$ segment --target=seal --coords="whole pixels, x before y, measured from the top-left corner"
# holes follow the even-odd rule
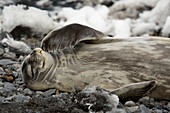
[[[170,79],[169,75],[170,65],[170,53],[168,52],[170,48],[170,39],[164,38],[151,37],[147,38],[141,37],[137,37],[121,39],[119,38],[109,37],[100,32],[89,27],[77,24],[71,24],[60,29],[54,30],[47,35],[43,40],[40,48],[35,49],[27,56],[23,62],[22,67],[22,73],[24,82],[26,86],[33,90],[43,90],[51,88],[55,88],[62,91],[73,92],[75,86],[81,89],[88,87],[97,86],[107,90],[119,96],[120,99],[135,98],[142,96],[145,94],[157,99],[163,99],[170,100]]]

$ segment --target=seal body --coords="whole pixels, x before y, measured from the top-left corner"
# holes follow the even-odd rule
[[[146,38],[140,37],[142,38],[135,38],[121,39],[114,39],[109,43],[102,43],[94,44],[80,43],[73,48],[66,48],[61,51],[50,52],[46,52],[37,47],[24,61],[22,67],[23,77],[24,81],[28,87],[34,90],[42,90],[50,88],[56,88],[62,91],[73,92],[75,86],[81,89],[86,88],[84,87],[98,86],[107,90],[111,91],[114,89],[133,83],[152,80],[156,80],[158,84],[157,86],[149,95],[157,99],[163,99],[170,100],[170,39],[162,38],[163,39],[154,37]],[[34,66],[31,61],[35,61],[37,65]]]

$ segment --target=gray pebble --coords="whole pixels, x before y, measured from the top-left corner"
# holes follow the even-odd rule
[[[55,94],[56,90],[57,89],[50,89],[46,91],[42,94],[45,96],[48,96],[54,94]]]
[[[123,109],[113,108],[115,109],[112,109],[112,111],[105,112],[108,113],[128,113]]]
[[[8,53],[4,53],[3,56],[4,58],[15,59],[16,58],[16,54],[11,52],[6,52]]]
[[[4,83],[0,81],[0,87],[3,87],[4,85]]]
[[[151,113],[148,108],[144,107],[146,106],[142,104],[143,105],[140,105],[139,109],[134,112],[135,113]]]
[[[4,51],[1,47],[0,50],[0,55],[3,55]]]
[[[154,113],[163,113],[162,110],[158,109],[156,109],[155,108]]]
[[[132,112],[135,112],[138,108],[138,106],[134,106],[130,107],[126,107]]]
[[[4,85],[4,86],[5,89],[14,90],[12,91],[16,90],[16,87],[11,83],[6,82]]]
[[[139,103],[144,104],[149,102],[150,97],[146,96],[147,97],[144,97],[140,99],[139,98]]]
[[[2,75],[4,72],[4,70],[1,66],[0,68],[0,74]]]
[[[5,97],[0,96],[0,104],[5,102]]]
[[[29,102],[30,96],[25,96],[22,94],[21,94],[14,96],[13,99],[15,102]]]
[[[133,101],[128,101],[125,103],[125,106],[131,107],[136,105],[135,104]]]
[[[32,95],[33,94],[31,90],[27,88],[26,87],[23,91],[24,94],[27,95]]]
[[[9,59],[4,59],[0,60],[0,65],[3,66],[13,64],[17,63],[16,62]]]
[[[170,107],[170,102],[168,102],[167,106]]]

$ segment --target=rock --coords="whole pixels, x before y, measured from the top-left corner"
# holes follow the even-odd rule
[[[3,56],[4,58],[15,59],[16,58],[16,54],[12,52],[6,52],[8,53],[4,53]]]
[[[155,109],[154,112],[155,113],[163,113],[163,111],[159,109]]]
[[[4,88],[7,89],[12,90],[12,91],[16,90],[16,87],[11,83],[6,82],[4,85]]]
[[[1,77],[3,80],[9,82],[13,82],[15,79],[15,77],[12,71],[11,70],[7,70]]]
[[[27,88],[26,87],[23,91],[24,94],[27,95],[32,95],[33,94],[31,90]]]
[[[131,107],[136,105],[135,104],[133,101],[128,101],[125,103],[125,106]]]
[[[140,105],[139,109],[138,109],[133,113],[151,113],[148,108],[144,107],[146,106],[142,104],[143,105]]]
[[[127,112],[123,109],[119,109],[115,108],[113,109],[112,110],[112,111],[105,112],[108,113],[129,113]]]
[[[116,108],[118,106],[119,100],[117,96],[113,94],[108,93],[107,91],[102,89],[102,88],[94,86],[95,87],[87,88],[83,89],[82,91],[78,92],[77,93],[75,97],[78,105],[80,105],[83,109],[83,110],[91,112],[104,111],[102,112],[110,111],[114,108]]]
[[[3,55],[4,51],[1,47],[0,50],[0,56]]]
[[[57,89],[50,89],[46,91],[42,94],[45,96],[48,96],[54,94],[55,94],[56,90]]]
[[[4,71],[4,70],[1,66],[0,68],[0,75],[3,75]]]
[[[13,98],[15,102],[29,102],[30,96],[25,96],[22,94],[20,94],[13,97]]]
[[[170,107],[170,102],[168,102],[167,106]]]
[[[144,104],[145,105],[149,103],[149,97],[147,96],[145,97],[144,97],[140,99],[139,98],[139,102],[140,104]]]
[[[5,97],[0,96],[0,104],[5,102]]]
[[[135,112],[138,108],[138,106],[134,106],[130,107],[126,107],[132,112]]]
[[[4,83],[0,81],[0,87],[3,87],[4,85]]]
[[[15,64],[16,62],[9,59],[4,59],[0,60],[0,66],[4,66],[12,64]]]
[[[9,48],[4,48],[5,53],[9,52]],[[6,43],[6,45],[7,45],[7,44]]]

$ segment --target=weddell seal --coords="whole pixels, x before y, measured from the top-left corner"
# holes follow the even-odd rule
[[[51,31],[42,41],[41,48],[36,48],[27,56],[23,62],[22,67],[22,74],[24,82],[26,86],[33,90],[43,90],[51,88],[55,88],[62,91],[73,92],[75,86],[81,89],[86,87],[97,86],[112,92],[116,94],[121,98],[137,97],[141,96],[146,93],[150,96],[157,99],[163,99],[170,100],[170,39],[164,38],[150,37],[146,38],[142,37],[141,38],[135,37],[121,39],[119,38],[109,37],[101,32],[86,26],[78,24],[71,24],[62,28]],[[149,90],[154,89],[151,91]]]

